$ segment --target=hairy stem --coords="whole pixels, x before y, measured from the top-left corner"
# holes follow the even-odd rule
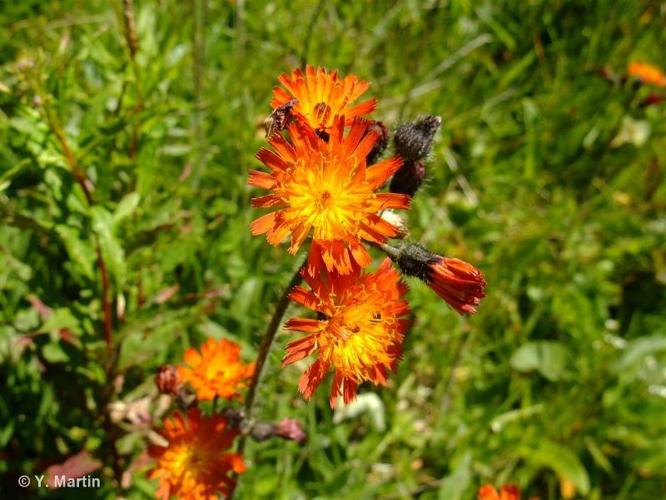
[[[299,285],[302,281],[301,271],[305,268],[307,262],[307,258],[299,267],[284,290],[278,302],[270,322],[263,336],[255,366],[255,370],[253,375],[245,402],[245,419],[251,419],[251,415],[257,391],[261,378],[262,371],[282,319],[289,304],[289,296],[293,288]],[[238,449],[238,453],[243,454],[247,437],[244,432],[239,438]],[[235,490],[236,482],[227,496],[227,500],[233,500]]]
[[[278,302],[274,313],[262,339],[255,367],[255,371],[253,375],[245,402],[245,406],[246,418],[250,418],[252,409],[256,396],[257,389],[260,383],[262,371],[284,314],[289,304],[289,296],[293,288],[300,284],[302,280],[301,272],[306,263],[304,262],[298,269],[292,277],[289,283],[283,292]]]

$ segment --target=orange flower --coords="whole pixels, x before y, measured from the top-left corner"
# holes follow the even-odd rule
[[[292,123],[288,128],[292,143],[275,133],[269,141],[274,151],[262,148],[256,155],[272,172],[250,171],[249,185],[271,190],[272,194],[252,199],[253,207],[276,207],[276,211],[262,216],[251,223],[251,230],[254,235],[266,233],[268,242],[275,246],[291,234],[290,253],[295,254],[311,232],[314,244],[310,252],[309,271],[312,276],[321,262],[327,270],[347,274],[351,272],[353,261],[365,268],[372,259],[360,241],[364,240],[379,243],[398,234],[399,229],[380,217],[380,211],[390,208],[408,208],[410,197],[403,194],[375,192],[402,166],[399,157],[383,161],[366,168],[366,157],[378,139],[378,132],[367,129],[367,122],[359,119],[354,120],[348,134],[344,135],[344,117],[337,117],[328,142],[321,140],[307,127]]]
[[[324,68],[315,68],[307,64],[305,74],[299,69],[294,70],[290,75],[282,74],[278,79],[287,90],[275,86],[271,104],[274,109],[286,104],[294,98],[299,100],[293,109],[294,114],[313,129],[319,131],[328,131],[333,125],[335,116],[344,116],[349,125],[354,117],[360,117],[372,112],[376,108],[377,99],[370,99],[352,107],[351,104],[369,89],[369,83],[358,79],[355,75],[349,75],[344,78],[340,78],[335,71],[330,73]]]
[[[485,290],[486,282],[481,272],[469,263],[459,259],[437,256],[428,266],[426,281],[431,288],[460,314],[471,314],[475,313],[481,298],[485,297]]]
[[[289,365],[310,355],[317,355],[317,359],[302,375],[298,389],[306,399],[310,398],[330,367],[335,372],[329,399],[332,408],[339,394],[343,396],[345,403],[349,403],[355,398],[358,384],[368,381],[385,386],[389,371],[395,371],[399,358],[404,335],[410,321],[403,318],[409,311],[408,303],[401,299],[407,288],[397,272],[391,266],[389,259],[385,259],[375,273],[365,274],[355,265],[353,273],[348,275],[324,274],[314,278],[304,273],[304,277],[312,290],[297,286],[290,295],[291,299],[319,313],[320,319],[292,318],[286,324],[284,328],[309,334],[288,344],[282,366]]]
[[[629,75],[636,77],[645,83],[652,84],[661,87],[666,87],[666,75],[657,67],[646,63],[634,62],[629,63],[628,70]]]
[[[477,494],[477,500],[520,500],[520,489],[515,485],[503,485],[498,493],[496,489],[490,484],[487,484],[480,487]]]
[[[159,479],[159,487],[156,493],[156,497],[167,500],[173,496],[183,499],[200,500],[213,500],[218,498],[218,494],[227,495],[235,483],[230,474],[245,472],[245,465],[240,454],[228,451],[231,447],[234,439],[239,433],[236,428],[232,428],[222,416],[204,417],[198,409],[190,409],[186,418],[179,413],[175,413],[172,418],[164,420],[164,428],[158,433],[168,441],[167,447],[151,445],[148,451],[150,456],[158,461],[156,466],[149,474],[150,479]]]
[[[224,339],[217,341],[209,338],[201,347],[201,354],[191,347],[185,352],[184,361],[189,366],[180,366],[177,371],[182,382],[189,382],[196,391],[198,400],[211,400],[216,396],[227,399],[241,396],[238,391],[246,387],[248,379],[252,377],[255,367],[254,363],[244,364],[240,359],[240,346],[234,342]]]

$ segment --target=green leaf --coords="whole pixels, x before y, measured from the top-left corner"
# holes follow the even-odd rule
[[[69,356],[65,352],[62,347],[58,342],[53,342],[44,346],[42,353],[44,357],[48,362],[53,363],[61,363],[69,361]]]
[[[660,335],[654,335],[652,336],[640,338],[629,342],[623,354],[614,367],[616,372],[621,373],[630,370],[636,370],[648,355],[654,355],[658,352],[666,350],[666,336]]]
[[[470,483],[472,473],[471,469],[472,457],[471,452],[467,451],[453,471],[452,473],[442,479],[438,493],[438,500],[461,500]]]
[[[39,332],[49,333],[52,332],[57,332],[61,329],[65,328],[75,333],[80,334],[80,328],[78,319],[73,315],[70,309],[66,308],[56,308],[46,320],[39,330]]]
[[[93,229],[97,235],[99,244],[103,258],[107,266],[110,275],[117,287],[121,287],[126,277],[126,267],[124,251],[122,246],[114,234],[113,229],[113,217],[107,210],[98,206],[91,208],[92,225]]]
[[[588,495],[590,488],[589,477],[587,471],[575,453],[569,449],[555,442],[543,439],[539,441],[535,449],[522,449],[519,453],[527,462],[537,466],[542,466],[553,470],[561,477],[570,481],[574,484],[578,492],[582,495]]]
[[[123,197],[120,202],[119,202],[113,215],[113,226],[115,227],[122,221],[129,216],[135,211],[138,206],[140,200],[140,196],[137,192],[132,192]]]
[[[566,347],[561,343],[553,341],[536,341],[524,344],[515,351],[511,357],[510,362],[511,367],[516,370],[524,373],[536,370],[549,380],[554,381],[561,379],[565,373],[566,369],[568,354]]]
[[[94,266],[96,258],[95,251],[88,241],[84,240],[78,230],[68,226],[63,225],[59,225],[54,229],[60,237],[68,253],[70,258],[78,270],[89,279],[94,279]]]

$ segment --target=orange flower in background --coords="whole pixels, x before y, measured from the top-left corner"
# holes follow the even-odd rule
[[[346,404],[355,398],[358,385],[366,380],[379,385],[385,385],[389,371],[395,371],[399,358],[404,335],[410,323],[404,317],[409,311],[408,303],[401,299],[407,289],[398,272],[392,268],[389,259],[385,259],[375,273],[365,274],[355,265],[353,273],[346,275],[323,274],[315,279],[304,273],[304,277],[312,290],[297,286],[290,295],[291,299],[319,313],[321,319],[292,318],[286,323],[285,329],[303,332],[307,335],[288,344],[282,365],[286,366],[311,355],[316,355],[317,359],[302,375],[299,385],[299,390],[307,400],[311,397],[329,369],[335,372],[330,393],[330,404],[333,408],[337,397],[342,395]]]
[[[486,282],[481,272],[469,263],[459,259],[437,256],[429,265],[427,272],[426,282],[435,292],[460,314],[474,314],[481,300],[485,295]]]
[[[253,376],[255,364],[244,364],[240,358],[240,346],[234,342],[224,339],[217,341],[209,338],[201,347],[201,353],[190,347],[185,353],[184,358],[186,365],[178,367],[178,374],[182,382],[189,383],[196,391],[197,399],[204,401],[211,400],[216,396],[227,399],[231,399],[235,397],[241,397],[240,391],[246,387],[248,380]]]
[[[348,125],[353,118],[363,116],[373,111],[377,103],[376,99],[370,99],[354,106],[350,105],[368,90],[370,83],[358,79],[355,75],[349,75],[341,79],[335,71],[330,73],[324,68],[307,65],[304,73],[299,69],[294,70],[291,74],[283,74],[277,79],[286,89],[275,87],[273,91],[273,98],[271,105],[274,109],[289,103],[294,97],[298,101],[293,109],[294,114],[306,123],[313,129],[319,131],[327,131],[334,125],[334,117],[344,115]]]
[[[235,483],[230,474],[245,472],[245,465],[240,454],[229,451],[235,438],[239,433],[236,428],[232,428],[222,416],[204,417],[198,409],[190,409],[186,417],[176,412],[173,417],[165,420],[164,428],[158,433],[168,441],[168,446],[151,445],[148,451],[150,456],[158,461],[155,467],[149,474],[150,479],[160,479],[156,497],[166,500],[174,496],[182,499],[211,500],[217,499],[219,495],[227,495]]]
[[[311,249],[308,270],[313,276],[322,263],[327,270],[345,274],[351,273],[354,263],[366,268],[372,260],[361,240],[380,243],[398,234],[399,229],[380,217],[380,212],[388,208],[404,209],[409,206],[410,196],[403,194],[375,192],[402,166],[399,158],[388,159],[367,167],[366,157],[379,138],[378,132],[367,129],[367,122],[359,119],[353,121],[348,134],[344,133],[344,117],[337,117],[328,142],[319,139],[308,127],[292,123],[288,128],[292,143],[275,133],[269,142],[273,150],[261,149],[257,156],[272,172],[250,171],[249,185],[271,190],[271,194],[252,199],[253,207],[269,207],[278,209],[251,222],[251,230],[254,235],[266,234],[268,242],[274,246],[291,235],[290,253],[295,254],[308,236],[312,233],[313,245]]]
[[[490,484],[487,484],[480,487],[477,494],[477,500],[520,500],[520,489],[515,485],[503,485],[499,492]]]
[[[645,63],[635,62],[636,61],[629,63],[628,70],[629,76],[633,76],[638,78],[645,83],[651,84],[662,87],[666,87],[666,75],[656,66]]]

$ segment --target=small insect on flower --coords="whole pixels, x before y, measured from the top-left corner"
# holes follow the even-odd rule
[[[367,91],[369,85],[368,81],[359,80],[357,76],[351,74],[341,79],[335,71],[329,73],[327,69],[321,67],[315,68],[307,64],[304,74],[299,68],[295,70],[290,74],[283,74],[277,79],[286,88],[274,87],[271,105],[275,109],[288,103],[295,98],[298,102],[293,108],[293,112],[305,123],[318,132],[327,132],[333,125],[335,116],[345,116],[348,125],[354,118],[363,116],[374,111],[377,102],[374,98],[353,106],[351,104]]]
[[[499,493],[491,484],[487,484],[480,487],[477,494],[477,500],[520,500],[520,491],[517,485],[504,485],[501,487]]]
[[[660,68],[650,64],[637,62],[634,61],[629,64],[628,69],[629,75],[638,78],[644,83],[650,84],[661,87],[666,87],[666,74],[663,73]]]
[[[244,364],[240,358],[240,346],[234,342],[224,339],[217,341],[209,338],[201,347],[201,353],[191,347],[186,351],[184,357],[185,366],[179,366],[178,371],[180,380],[184,383],[188,383],[195,389],[198,400],[203,401],[211,400],[216,396],[226,399],[241,398],[240,391],[246,387],[249,379],[253,376],[255,367],[254,363]]]
[[[379,385],[386,385],[388,372],[395,371],[398,362],[405,333],[410,323],[405,317],[409,311],[408,303],[402,299],[407,289],[398,272],[392,267],[389,259],[385,259],[374,273],[364,274],[358,266],[354,266],[354,272],[347,275],[339,275],[323,273],[316,278],[303,274],[311,289],[296,287],[291,294],[291,299],[319,313],[320,319],[293,318],[286,323],[285,329],[303,332],[308,335],[288,344],[282,365],[286,366],[313,354],[318,357],[302,376],[298,388],[306,399],[310,398],[329,370],[335,371],[329,399],[332,408],[338,396],[342,396],[346,404],[355,398],[358,385],[366,380]]]
[[[345,135],[344,117],[337,117],[328,142],[324,142],[308,127],[294,123],[288,126],[291,143],[279,134],[274,134],[269,141],[273,150],[261,149],[257,156],[272,172],[250,171],[249,185],[271,190],[271,194],[252,199],[253,207],[268,207],[278,209],[251,222],[251,230],[254,235],[266,234],[268,242],[274,246],[291,235],[290,253],[295,254],[306,239],[312,233],[313,244],[311,248],[308,269],[312,276],[322,267],[343,274],[351,273],[354,262],[364,268],[372,261],[361,240],[380,243],[398,234],[400,230],[379,216],[384,209],[407,209],[411,198],[405,194],[376,192],[401,166],[400,158],[387,159],[367,168],[366,157],[380,137],[377,131],[367,131],[367,121],[359,119],[353,121],[348,133]]]
[[[292,112],[293,108],[298,102],[295,98],[288,102],[275,108],[269,117],[264,122],[266,137],[269,138],[274,134],[285,129],[288,124],[294,119]]]
[[[213,500],[218,498],[220,494],[226,496],[236,485],[231,473],[241,473],[245,471],[245,466],[241,455],[230,450],[239,432],[235,427],[230,426],[223,416],[204,417],[198,409],[190,409],[186,417],[177,412],[172,417],[165,420],[163,429],[158,432],[168,442],[167,446],[150,445],[148,454],[157,461],[155,468],[150,471],[149,478],[159,480],[159,487],[156,493],[157,498],[166,500],[174,496],[181,499],[202,500]]]

